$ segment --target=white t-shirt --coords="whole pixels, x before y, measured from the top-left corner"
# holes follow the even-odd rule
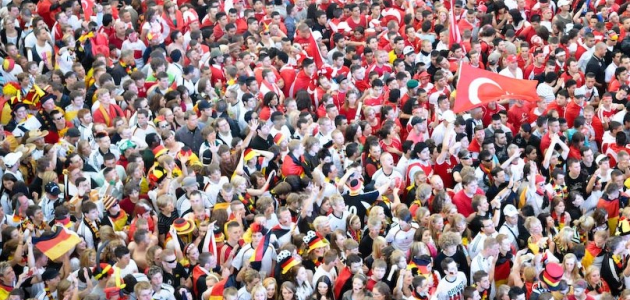
[[[414,242],[414,238],[416,231],[419,227],[417,223],[413,223],[409,230],[405,231],[401,228],[399,224],[392,226],[386,237],[386,241],[391,244],[394,248],[402,251],[406,253],[410,248],[413,242]]]
[[[344,210],[341,217],[338,217],[334,215],[334,213],[329,214],[328,217],[329,223],[332,231],[335,231],[336,229],[340,229],[344,232],[348,231],[347,230],[346,221],[347,223],[347,217],[349,216],[349,212],[346,210]]]
[[[467,285],[467,281],[466,276],[463,272],[458,272],[457,277],[454,281],[449,281],[447,277],[442,278],[439,282],[435,292],[431,300],[464,300],[463,291]]]
[[[232,262],[232,266],[239,271],[244,265],[244,261],[249,261],[252,255],[255,255],[255,250],[250,243],[245,245],[244,245],[242,249],[237,253]],[[266,273],[265,277],[271,275],[272,269],[272,261],[275,261],[277,256],[275,248],[270,244],[264,253],[263,258],[261,264],[261,269],[260,271]]]

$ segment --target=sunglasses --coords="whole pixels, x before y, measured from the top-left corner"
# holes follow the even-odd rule
[[[490,162],[493,160],[491,159],[484,160],[486,159],[482,160],[482,161],[486,162]]]
[[[165,260],[165,262],[169,264],[177,262],[176,261],[176,259],[174,259],[169,261]]]
[[[461,160],[467,160],[472,158],[469,156],[465,156],[467,157],[462,157]]]

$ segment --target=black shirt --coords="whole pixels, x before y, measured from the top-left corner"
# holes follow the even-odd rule
[[[461,245],[459,245],[457,250],[451,258],[458,264],[458,269],[469,277],[470,271],[470,267],[468,264],[468,262]],[[441,277],[445,277],[445,273],[441,266],[441,262],[447,257],[443,252],[439,252],[433,264],[435,270],[436,270],[440,273]]]
[[[168,232],[175,219],[179,218],[177,211],[173,211],[170,217],[165,216],[165,215],[160,212],[158,216],[158,232],[160,235],[164,234],[165,236]]]
[[[567,191],[569,192],[576,191],[580,194],[587,198],[586,193],[586,189],[588,182],[589,177],[584,173],[586,172],[580,172],[579,176],[576,178],[572,178],[572,176],[568,172],[565,177],[565,182],[567,186]]]
[[[163,269],[163,283],[168,284],[175,288],[181,286],[180,278],[187,278],[187,273],[185,268],[178,262],[177,261],[176,266],[176,267],[172,269],[172,274],[167,272]]]
[[[344,200],[346,204],[348,211],[359,216],[367,216],[367,208],[371,206],[377,199],[379,195],[379,191],[372,191],[370,192],[352,196],[354,195],[347,194],[343,196]]]
[[[249,147],[257,150],[269,151],[268,150],[273,144],[273,138],[270,133],[265,140],[260,135],[256,135],[251,141],[249,145]]]

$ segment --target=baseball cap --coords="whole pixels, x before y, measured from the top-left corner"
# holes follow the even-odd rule
[[[425,119],[417,116],[416,116],[412,117],[412,118],[410,122],[412,126],[416,126],[414,125],[421,123],[425,121]]]
[[[404,46],[403,53],[404,55],[408,55],[415,52],[415,49],[411,46],[406,46],[405,48]]]
[[[509,204],[503,208],[503,212],[505,216],[509,216],[509,217],[513,216],[518,215],[518,211],[513,205]]]
[[[198,109],[201,111],[206,109],[211,108],[211,107],[210,103],[206,100],[200,100],[197,104]]]
[[[194,177],[186,177],[182,182],[181,186],[183,187],[187,187],[192,186],[198,183]]]
[[[613,30],[609,30],[607,34],[607,38],[613,41],[617,41],[618,39],[618,34]]]
[[[419,86],[419,82],[417,80],[413,79],[407,82],[407,88],[409,89],[413,89]]]
[[[74,138],[79,137],[81,137],[81,132],[76,128],[69,128],[66,133],[66,136]]]
[[[500,59],[501,55],[495,52],[492,52],[488,57],[488,62],[492,64],[494,64],[498,63],[499,59]]]
[[[13,152],[6,155],[5,155],[3,159],[5,166],[10,167],[12,167],[16,165],[21,157],[22,157],[22,153],[20,152],[18,153],[14,152]]]
[[[508,55],[506,59],[508,63],[510,63],[517,62],[517,59],[516,55],[511,54],[513,55]]]
[[[450,123],[456,122],[455,121],[456,117],[453,111],[452,110],[448,110],[442,113],[442,119],[447,122]]]
[[[604,154],[599,154],[596,159],[595,161],[597,165],[598,164],[602,161],[604,160],[608,160],[608,157]]]
[[[57,183],[53,182],[48,182],[50,183],[46,184],[45,189],[44,187],[45,192],[55,196],[59,195],[61,192],[59,187]]]

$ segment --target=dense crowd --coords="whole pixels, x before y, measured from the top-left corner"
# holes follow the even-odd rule
[[[630,33],[630,2],[621,0],[383,0],[361,1],[339,0],[196,0],[99,0],[3,0],[0,7],[0,124],[0,299],[285,300],[617,300],[630,300],[630,150]],[[518,80],[537,81],[537,102],[507,96],[463,112],[455,104],[462,63]],[[469,102],[477,103],[488,85],[477,85]]]

